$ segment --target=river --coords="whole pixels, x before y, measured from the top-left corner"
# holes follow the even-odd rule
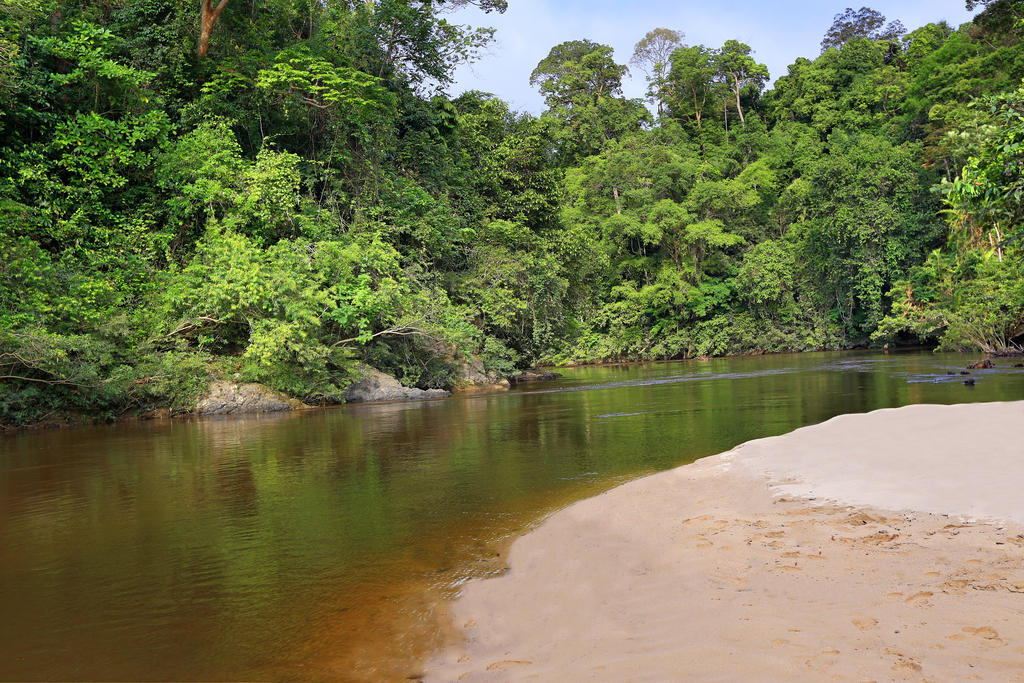
[[[350,406],[277,416],[153,422],[128,422],[96,427],[0,436],[0,680],[398,680],[419,673],[417,660],[446,636],[445,603],[465,580],[501,572],[506,542],[561,506],[640,475],[674,467],[752,439],[781,433],[841,414],[916,403],[949,403],[1024,399],[1024,371],[1003,360],[994,370],[972,371],[973,388],[945,372],[962,369],[973,357],[917,351],[886,354],[870,352],[816,353],[571,368],[561,380],[494,393],[417,403]]]

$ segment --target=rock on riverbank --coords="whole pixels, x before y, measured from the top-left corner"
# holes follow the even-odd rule
[[[513,384],[517,384],[531,382],[538,382],[551,381],[563,377],[560,373],[538,370],[527,370],[517,375],[509,378]]]
[[[308,407],[300,401],[257,383],[240,383],[224,381],[216,381],[211,384],[208,394],[198,402],[194,412],[199,415],[214,415],[245,414],[288,411]]]
[[[360,378],[347,389],[344,394],[345,400],[350,403],[384,401],[407,400],[421,400],[447,397],[451,395],[449,391],[438,389],[423,390],[415,388],[405,387],[395,378],[371,367],[363,365],[359,369]]]

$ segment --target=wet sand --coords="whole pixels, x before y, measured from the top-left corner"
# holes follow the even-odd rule
[[[945,406],[916,406],[841,417],[778,437],[749,442],[729,452],[630,483],[561,510],[511,547],[508,572],[499,578],[469,583],[451,609],[459,636],[426,666],[428,680],[1008,680],[1024,680],[1024,402]]]

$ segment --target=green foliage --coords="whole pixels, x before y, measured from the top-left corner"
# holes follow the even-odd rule
[[[771,314],[784,311],[793,300],[796,265],[793,253],[785,244],[772,240],[767,240],[754,246],[744,254],[743,263],[737,275],[737,285],[741,294],[751,308]]]
[[[1014,92],[986,99],[983,103],[994,115],[995,124],[985,131],[978,154],[970,158],[955,181],[944,185],[950,229],[947,251],[935,250],[924,264],[911,269],[908,277],[896,283],[891,295],[895,303],[875,336],[880,339],[908,333],[920,339],[937,339],[941,348],[964,350],[978,348],[990,353],[1020,352],[1024,326],[1024,265],[1019,226],[1024,206],[1024,87]]]
[[[627,100],[621,97],[621,82],[628,69],[613,60],[611,47],[586,40],[563,43],[554,47],[532,72],[530,82],[538,86],[548,107],[544,115],[552,130],[551,134],[563,162],[570,163],[597,152],[609,141],[637,131],[650,121],[650,115],[638,100]]]
[[[839,15],[819,58],[797,60],[767,93],[768,74],[750,46],[733,39],[716,48],[684,45],[682,33],[657,28],[639,40],[631,63],[645,72],[657,117],[621,93],[626,69],[605,45],[581,39],[555,45],[530,76],[548,106],[539,117],[517,113],[488,93],[444,94],[458,64],[475,59],[493,32],[449,23],[446,10],[470,4],[501,12],[505,1],[266,2],[245,8],[231,4],[217,21],[206,58],[196,59],[196,8],[167,0],[125,0],[110,4],[9,0],[0,9],[0,420],[5,424],[166,408],[188,411],[214,376],[258,381],[307,400],[340,401],[355,362],[366,362],[420,387],[452,386],[469,355],[491,373],[511,374],[529,363],[620,358],[654,358],[839,347],[913,337],[955,348],[1015,349],[1021,337],[1022,111],[1024,64],[1018,3],[994,0],[959,30],[937,22],[906,33],[869,9]]]
[[[901,334],[908,334],[922,341],[937,339],[941,349],[960,351],[981,350],[987,353],[998,354],[1021,351],[1019,339],[1024,333],[1024,274],[1019,259],[1000,262],[994,254],[971,254],[962,262],[936,250],[924,265],[914,268],[907,279],[897,282],[892,293],[894,303],[891,314],[884,320],[875,336],[878,340],[895,338]]]
[[[900,21],[894,21],[886,25],[886,18],[880,13],[865,6],[856,11],[849,7],[843,13],[835,15],[833,23],[821,43],[822,52],[833,47],[839,47],[855,38],[865,38],[873,40],[895,40],[905,31]]]
[[[750,55],[751,47],[736,40],[727,40],[718,53],[716,62],[719,73],[728,86],[731,82],[731,89],[736,101],[737,112],[745,126],[745,121],[741,104],[741,93],[745,90],[759,94],[770,76],[766,66],[756,62]]]
[[[893,280],[913,263],[923,258],[922,248],[934,243],[939,234],[928,206],[920,197],[920,174],[916,160],[920,150],[909,144],[894,147],[885,140],[865,134],[853,137],[837,133],[826,148],[829,153],[808,169],[814,192],[809,198],[808,220],[794,226],[801,242],[799,253],[809,276],[817,281],[822,306],[829,306],[834,317],[845,325],[852,336],[873,331],[886,310],[884,296]]]
[[[627,68],[614,62],[611,47],[586,40],[565,42],[552,48],[548,55],[537,66],[531,74],[530,83],[537,86],[549,107],[570,107],[581,103],[582,99],[596,100],[602,97],[612,97],[621,94],[622,77],[629,72]]]
[[[673,52],[671,56],[671,67],[669,75],[669,94],[670,110],[675,118],[691,121],[699,130],[702,126],[702,118],[709,107],[709,99],[713,98],[717,73],[717,67],[714,52],[702,46],[684,47]]]
[[[675,49],[681,47],[683,36],[681,32],[663,28],[657,28],[650,31],[635,45],[630,64],[639,68],[645,73],[648,83],[647,95],[650,101],[656,104],[659,120],[663,114],[668,75],[671,65],[671,56]]]
[[[996,242],[1015,242],[1024,236],[1019,227],[1024,214],[1024,85],[1015,92],[988,98],[985,102],[994,119],[994,125],[985,131],[980,150],[965,163],[959,177],[950,185],[947,200],[953,210],[953,223],[956,230],[955,237],[961,241],[978,243],[980,236],[992,230]]]
[[[477,313],[477,323],[485,333],[503,339],[505,344],[527,358],[532,350],[548,348],[554,341],[564,314],[562,303],[568,287],[567,278],[561,277],[559,265],[548,252],[542,239],[534,235],[523,225],[503,220],[496,220],[485,224],[471,253],[469,263],[470,267],[463,279],[460,288]]]
[[[245,235],[214,225],[197,245],[193,260],[168,282],[161,296],[161,318],[171,323],[162,340],[186,340],[190,347],[238,354],[242,376],[302,397],[338,400],[348,375],[349,360],[356,345],[369,343],[381,330],[409,328],[414,319],[410,284],[399,267],[400,254],[376,237],[347,243],[282,240],[265,250]]]
[[[325,109],[338,106],[360,110],[370,110],[379,107],[382,93],[374,77],[352,69],[336,67],[326,60],[312,54],[307,46],[299,45],[279,52],[271,67],[259,70],[255,83],[256,87],[276,95],[295,105],[302,105]]]

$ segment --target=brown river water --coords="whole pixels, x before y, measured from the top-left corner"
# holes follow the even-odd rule
[[[991,371],[971,371],[977,386],[968,387],[945,371],[962,369],[973,357],[916,351],[887,354],[868,352],[818,353],[572,368],[559,380],[498,393],[416,403],[349,406],[290,415],[161,422],[126,422],[107,426],[0,436],[0,680],[400,680],[421,673],[422,658],[451,633],[444,607],[466,580],[500,573],[507,543],[557,508],[643,474],[671,468],[760,437],[779,434],[841,414],[911,404],[1024,399],[1024,371],[1003,360]]]

